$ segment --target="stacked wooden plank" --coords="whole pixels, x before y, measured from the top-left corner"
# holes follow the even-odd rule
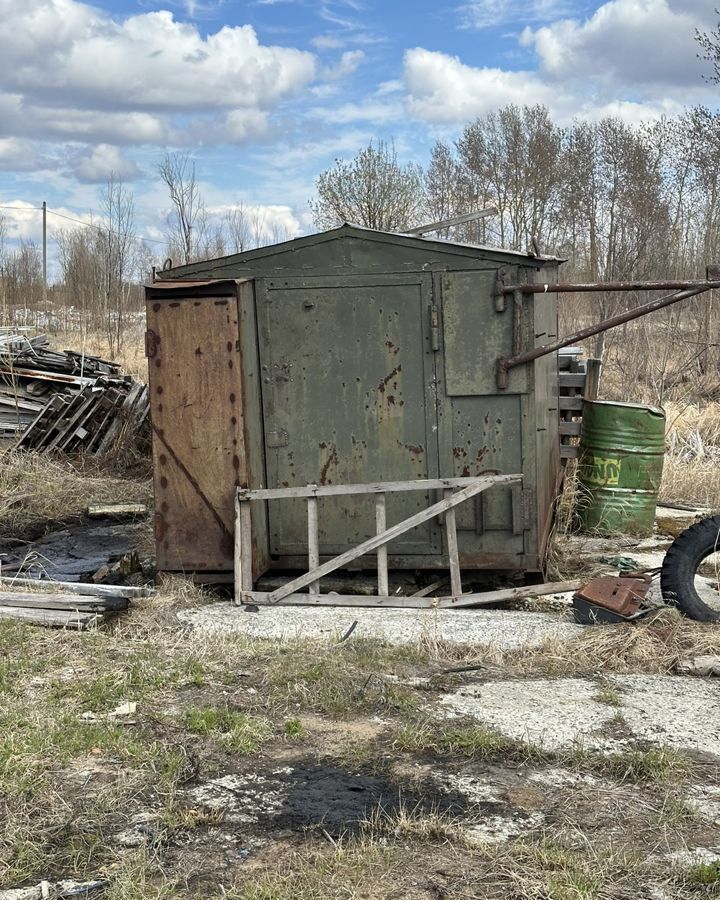
[[[99,626],[112,615],[127,608],[132,597],[145,596],[151,593],[150,589],[123,586],[57,582],[17,578],[0,578],[0,619],[11,619],[44,626],[83,630]]]
[[[146,424],[149,410],[147,388],[130,377],[121,375],[118,365],[103,359],[70,351],[58,351],[50,348],[46,335],[30,336],[20,330],[0,329],[0,437],[16,437],[18,448],[41,450],[84,451],[98,454],[107,451],[123,431],[137,432]]]

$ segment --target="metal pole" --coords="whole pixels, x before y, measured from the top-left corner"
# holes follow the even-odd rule
[[[642,306],[624,312],[550,343],[516,355],[510,358],[498,358],[497,363],[496,380],[498,390],[506,390],[508,386],[508,373],[510,369],[522,364],[527,363],[567,346],[670,305],[709,290],[715,284],[710,282],[710,287],[703,286],[666,295]]]
[[[502,289],[504,293],[513,293],[518,291],[524,294],[549,293],[594,292],[607,292],[669,290],[684,290],[698,288],[704,290],[720,288],[720,281],[712,280],[695,280],[693,281],[646,281],[624,282],[560,283],[527,283],[504,285]]]
[[[47,206],[46,201],[43,201],[42,208],[42,256],[43,278],[43,300],[44,306],[46,306],[47,300]]]

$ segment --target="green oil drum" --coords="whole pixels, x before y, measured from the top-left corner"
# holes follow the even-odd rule
[[[580,485],[579,514],[583,530],[603,534],[624,534],[647,535],[652,533],[664,459],[665,415],[663,409],[638,404],[603,401],[584,402],[583,410],[578,473]]]

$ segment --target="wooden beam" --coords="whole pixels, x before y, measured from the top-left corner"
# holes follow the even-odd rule
[[[154,588],[117,585],[105,585],[88,583],[64,582],[45,579],[31,579],[19,577],[1,577],[0,586],[9,588],[26,587],[44,591],[58,591],[86,596],[128,598],[152,596],[155,592]]]
[[[514,600],[527,599],[551,594],[573,592],[579,589],[583,581],[572,581],[497,590],[479,593],[468,593],[463,595],[437,598],[417,596],[404,596],[398,595],[380,596],[328,594],[311,595],[304,593],[293,593],[283,598],[283,603],[289,605],[316,606],[404,608],[427,609],[457,609],[497,604]],[[274,605],[272,592],[250,591],[243,594],[243,602],[269,606]]]
[[[88,506],[87,511],[87,515],[91,518],[114,517],[139,517],[146,516],[148,511],[146,505],[141,503],[118,503],[114,504],[105,504]]]
[[[403,481],[329,485],[312,484],[288,488],[254,489],[237,489],[241,499],[258,500],[270,500],[275,499],[336,496],[403,492],[421,490],[425,491],[461,488],[477,482],[477,477],[458,477],[456,478],[421,479]]]
[[[378,595],[383,596],[389,596],[389,586],[388,563],[387,544],[378,548],[377,553],[378,587]],[[386,529],[386,494],[377,494],[375,506],[376,510],[376,534],[382,534]]]
[[[311,570],[318,567],[320,561],[319,542],[318,507],[318,502],[316,497],[307,497],[308,550],[308,568]],[[312,581],[308,586],[308,591],[312,594],[320,594],[320,581]]]
[[[53,593],[41,592],[33,593],[0,591],[0,606],[9,607],[18,607],[39,609],[76,610],[87,612],[93,612],[116,611],[128,608],[129,602],[126,598],[110,597],[91,597],[68,593]]]
[[[498,476],[486,476],[472,479],[473,483],[425,509],[400,522],[383,532],[350,549],[272,592],[272,602],[277,602],[307,586],[312,582],[342,567],[348,563],[372,551],[440,514],[491,487],[521,481],[522,475],[500,475]]]
[[[462,594],[462,586],[459,559],[455,510],[452,508],[445,513],[445,523],[446,539],[451,586],[451,593],[456,596]],[[452,491],[444,491],[445,498],[452,496]]]
[[[455,597],[437,598],[437,606],[444,609],[506,602],[514,600],[529,599],[559,593],[576,592],[585,582],[579,580],[561,582],[502,589],[480,593],[470,593]]]
[[[0,606],[0,619],[12,619],[50,627],[66,628],[76,630],[83,630],[99,624],[103,621],[103,616],[99,614],[90,612],[79,612],[63,610],[33,609]]]

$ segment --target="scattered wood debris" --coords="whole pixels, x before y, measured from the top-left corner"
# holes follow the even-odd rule
[[[0,890],[0,900],[69,900],[69,898],[99,896],[109,885],[108,880],[99,880],[88,882],[80,882],[66,880],[58,882],[43,881],[35,886],[6,890]]]
[[[117,364],[86,354],[51,349],[46,335],[29,336],[21,330],[0,328],[0,437],[18,438],[16,447],[26,449],[76,451],[102,453],[107,451],[123,430],[140,431],[149,417],[147,387],[122,374]]]
[[[145,517],[148,512],[147,505],[140,503],[118,503],[114,504],[93,505],[88,506],[86,513],[89,518],[128,518]]]
[[[6,579],[0,579],[0,619],[7,618],[45,626],[82,630],[99,626],[113,614],[128,608],[131,597],[145,596],[152,592],[149,588],[41,581],[29,579]],[[36,590],[11,590],[10,588],[36,588]]]

